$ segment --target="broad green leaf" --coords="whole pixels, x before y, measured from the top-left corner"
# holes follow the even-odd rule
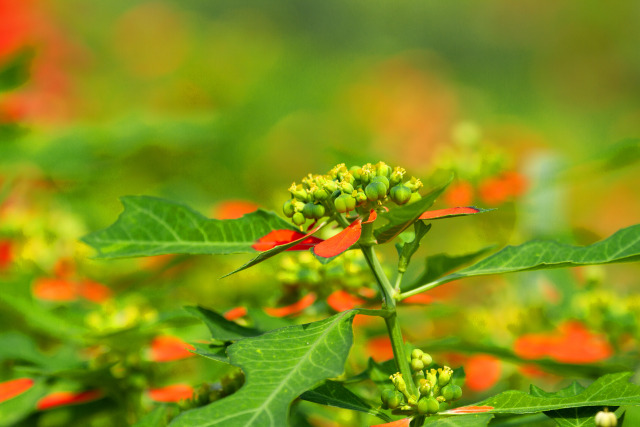
[[[599,378],[588,387],[576,395],[572,395],[573,389],[569,393],[566,389],[556,394],[550,393],[545,396],[539,396],[540,393],[536,390],[535,395],[519,391],[506,391],[476,404],[473,406],[488,406],[494,408],[487,412],[494,413],[503,413],[520,414],[551,411],[571,408],[595,406],[607,407],[629,405],[635,406],[640,405],[640,386],[628,382],[633,373],[629,372],[609,374]]]
[[[194,347],[193,352],[201,356],[217,361],[229,364],[229,359],[227,358],[226,351],[227,346],[223,345],[219,345],[198,343],[191,343]]]
[[[22,419],[28,416],[30,413],[35,411],[36,403],[47,393],[48,387],[44,380],[36,380],[30,389],[6,401],[0,402],[0,427],[11,426]]]
[[[232,321],[227,320],[221,315],[215,312],[202,307],[190,307],[185,307],[186,311],[201,319],[206,324],[210,331],[213,339],[224,341],[235,341],[244,338],[260,335],[262,332],[255,329],[242,326]]]
[[[316,388],[307,391],[302,394],[300,398],[307,401],[329,406],[333,406],[346,409],[367,413],[378,417],[386,421],[391,421],[390,417],[374,408],[341,384],[335,381],[328,380]]]
[[[11,90],[18,87],[27,82],[29,75],[29,69],[34,53],[32,50],[27,49],[20,52],[15,55],[7,62],[0,64],[0,92]]]
[[[386,224],[374,231],[374,235],[378,243],[382,244],[391,240],[416,221],[436,200],[444,191],[450,183],[452,178],[451,177],[447,183],[424,196],[419,200],[410,204],[391,209],[385,213],[381,213],[379,217],[388,221]]]
[[[225,220],[209,219],[182,204],[148,196],[125,196],[121,200],[125,209],[115,223],[105,229],[89,234],[81,240],[98,251],[97,258],[109,258],[147,256],[182,253],[187,254],[218,254],[251,253],[258,252],[253,246],[259,238],[276,229],[291,229],[291,224],[272,213],[261,209],[237,219]]]
[[[564,427],[595,427],[595,415],[604,408],[600,406],[595,407],[583,407],[563,409],[544,412],[544,414],[555,421],[557,426]],[[616,408],[608,408],[614,410]]]
[[[429,417],[423,425],[433,427],[486,427],[495,416],[491,414],[470,414],[466,415],[443,417]]]
[[[167,426],[167,420],[169,415],[167,410],[169,409],[167,405],[160,405],[144,416],[137,422],[132,427],[163,427]]]
[[[518,246],[509,246],[490,256],[466,268],[438,279],[428,284],[428,289],[461,278],[477,276],[553,268],[567,267],[635,261],[640,259],[640,223],[618,231],[608,238],[588,246],[573,246],[551,241],[531,241]]]
[[[431,224],[425,224],[421,221],[414,222],[414,237],[412,241],[404,243],[399,252],[398,271],[405,272],[410,262],[411,258],[420,247],[420,242],[422,239],[428,232],[431,228]]]
[[[451,256],[443,253],[430,256],[426,259],[424,272],[411,284],[403,287],[403,291],[407,291],[413,289],[421,284],[430,282],[453,270],[471,262],[481,256],[492,250],[494,246],[488,246],[477,251],[461,255],[457,255]]]
[[[288,425],[288,416],[290,403],[304,392],[319,384],[323,380],[341,374],[352,343],[352,332],[351,325],[355,310],[337,314],[325,320],[302,325],[296,325],[271,331],[257,337],[242,339],[231,345],[227,351],[231,363],[242,368],[246,378],[244,386],[237,392],[230,396],[203,407],[184,412],[170,424],[175,427],[203,427],[207,426],[243,427],[253,425],[257,426],[280,427]]]

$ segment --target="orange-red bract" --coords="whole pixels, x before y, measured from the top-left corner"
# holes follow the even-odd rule
[[[84,280],[79,282],[77,286],[77,291],[78,295],[87,300],[97,303],[105,302],[107,300],[111,298],[112,294],[111,289],[104,285],[100,283],[89,280]]]
[[[466,414],[481,413],[490,411],[494,409],[494,407],[488,406],[466,406],[462,407],[456,408],[443,412],[446,414]]]
[[[408,427],[410,424],[411,419],[409,418],[399,420],[383,424],[375,425],[374,425],[370,427]]]
[[[464,370],[466,375],[465,384],[470,390],[477,392],[487,390],[494,386],[500,378],[501,372],[501,364],[500,360],[493,356],[480,354],[469,357],[464,365]]]
[[[239,318],[244,317],[247,313],[247,309],[244,307],[240,306],[231,309],[224,313],[224,318],[228,320],[235,320]]]
[[[513,171],[505,172],[499,176],[486,179],[479,186],[479,190],[480,198],[486,203],[492,205],[497,205],[503,203],[512,198],[519,196],[525,192],[527,184],[526,179],[523,175]]]
[[[13,259],[12,248],[12,240],[0,240],[0,271],[9,267]]]
[[[519,337],[514,344],[514,352],[519,356],[525,359],[539,359],[547,357],[562,363],[591,363],[605,360],[613,354],[613,350],[604,335],[592,333],[582,324],[576,321],[568,321],[559,326],[558,330],[550,333],[528,334]]]
[[[151,400],[159,402],[177,402],[188,399],[192,396],[194,392],[193,388],[189,385],[185,384],[176,384],[167,386],[148,390],[148,394]]]
[[[313,252],[318,256],[326,258],[330,258],[338,255],[344,252],[360,239],[362,227],[362,219],[358,218],[346,228],[339,233],[319,244],[314,247]]]
[[[241,217],[246,214],[256,211],[259,207],[257,204],[249,201],[241,200],[230,200],[219,203],[214,209],[213,217],[216,219],[236,219]]]
[[[431,211],[427,211],[420,215],[419,220],[427,220],[440,218],[450,216],[473,214],[478,213],[480,209],[473,207],[456,207],[452,208],[449,208]]]
[[[359,306],[362,306],[365,302],[364,300],[347,292],[343,290],[337,290],[328,296],[327,301],[328,305],[336,311],[340,312],[352,309]]]
[[[29,378],[19,378],[0,383],[0,403],[12,398],[30,389],[34,385],[34,380]]]
[[[67,279],[55,278],[39,278],[34,282],[33,291],[34,296],[42,300],[58,302],[68,302],[76,300],[77,296],[75,286],[73,282]]]
[[[445,201],[447,205],[456,206],[463,206],[470,205],[473,201],[473,186],[469,182],[465,181],[461,181],[451,185],[445,194]]]
[[[44,410],[56,407],[84,403],[96,400],[102,397],[103,395],[102,391],[98,390],[87,390],[89,391],[77,392],[63,391],[51,393],[39,400],[36,406],[38,410]]]
[[[298,301],[290,305],[284,307],[274,308],[265,308],[264,311],[269,315],[275,317],[282,317],[299,313],[314,303],[316,299],[316,295],[313,293],[309,293],[303,297]]]
[[[390,359],[394,357],[391,342],[388,336],[382,336],[373,338],[368,341],[366,346],[368,354],[374,361],[378,362],[382,362]]]
[[[151,360],[157,362],[166,362],[188,358],[196,355],[188,350],[196,349],[191,345],[186,343],[177,337],[171,336],[157,336],[151,341],[150,358]]]
[[[252,246],[253,249],[260,251],[266,251],[280,245],[290,243],[298,239],[308,236],[308,238],[286,250],[293,251],[306,250],[314,246],[323,241],[324,240],[311,235],[317,231],[317,227],[305,235],[299,231],[287,229],[274,230],[262,237],[255,243]]]

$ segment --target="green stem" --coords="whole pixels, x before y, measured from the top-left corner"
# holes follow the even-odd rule
[[[419,395],[412,377],[412,373],[405,350],[400,324],[397,315],[396,306],[396,302],[393,296],[394,291],[380,264],[378,259],[372,246],[368,245],[361,245],[361,249],[369,266],[373,273],[379,286],[383,296],[383,309],[388,312],[388,317],[385,317],[385,321],[392,346],[394,357],[398,370],[402,375],[405,380],[409,394],[416,397]]]
[[[397,295],[400,294],[400,287],[404,273],[403,271],[398,271],[394,287],[394,295],[397,300]]]
[[[400,294],[395,294],[395,300],[400,301],[411,296],[424,292],[446,283],[455,279],[454,275],[449,275],[432,282],[426,284],[418,287],[414,289]]]

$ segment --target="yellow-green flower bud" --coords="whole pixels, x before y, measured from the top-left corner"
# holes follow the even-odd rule
[[[425,379],[419,381],[419,391],[421,395],[428,395],[430,392],[432,387],[430,383]]]
[[[292,217],[292,221],[294,224],[299,226],[305,223],[306,221],[306,219],[302,212],[295,212]]]
[[[356,199],[349,194],[343,194],[339,196],[334,202],[337,212],[343,213],[354,210],[356,205]]]
[[[353,193],[354,189],[353,185],[350,183],[346,181],[341,181],[338,185],[338,187],[342,192],[346,194],[350,194]]]
[[[415,348],[417,349],[413,349],[411,353],[411,358],[414,359],[419,359],[424,353],[421,349]]]
[[[424,370],[424,365],[421,359],[417,358],[411,360],[411,369],[414,371],[421,371],[423,368]]]
[[[410,198],[407,204],[410,204],[415,202],[421,199],[422,198],[420,194],[417,192],[413,192],[415,193],[412,193]]]
[[[351,173],[355,180],[360,180],[362,171],[361,167],[357,166],[352,166],[349,170],[350,174]]]
[[[385,163],[381,161],[380,162],[376,164],[376,174],[379,176],[383,176],[389,178],[392,172],[392,168]]]
[[[441,389],[440,393],[443,398],[447,401],[449,401],[453,400],[454,393],[452,384],[447,384]]]
[[[294,207],[293,201],[294,200],[290,199],[285,201],[283,207],[283,211],[284,215],[290,218],[292,217],[295,212]]]
[[[596,415],[594,420],[597,427],[612,427],[617,426],[617,418],[615,413],[609,412],[607,408],[603,411],[599,411]]]
[[[423,353],[420,358],[425,366],[426,367],[432,364],[433,361],[431,355],[427,353]]]
[[[381,400],[383,404],[388,404],[389,400],[395,395],[396,391],[395,389],[387,388],[382,391],[381,396]]]
[[[423,415],[427,414],[431,415],[436,414],[439,410],[440,406],[438,401],[433,397],[428,397],[424,396],[426,397],[422,397],[418,403],[418,412]]]
[[[308,194],[307,192],[301,184],[296,185],[295,181],[290,187],[289,190],[291,192],[292,196],[301,201],[307,201]]]
[[[402,183],[404,175],[405,175],[406,171],[405,169],[400,167],[396,167],[393,172],[392,171],[389,181],[390,179],[390,186],[395,186],[401,183]]]
[[[405,204],[409,202],[413,194],[409,188],[405,186],[401,185],[397,185],[392,187],[390,192],[390,196],[393,201],[399,205]]]
[[[451,376],[453,372],[449,367],[445,366],[444,368],[437,370],[439,371],[438,378],[438,384],[441,388],[442,387],[449,383]]]
[[[373,181],[365,187],[365,192],[367,197],[370,201],[374,201],[382,199],[386,196],[387,189],[383,183],[375,181]]]
[[[338,188],[338,184],[336,181],[332,180],[327,180],[323,185],[323,187],[330,195],[334,193]]]
[[[389,182],[388,178],[385,176],[376,176],[372,178],[372,182],[382,182],[385,186],[386,190],[388,191],[390,185]]]
[[[323,201],[329,198],[330,193],[323,187],[318,187],[320,188],[316,188],[313,194],[315,200],[319,201]]]
[[[393,396],[389,397],[387,404],[390,409],[395,409],[399,407],[402,403],[403,399],[403,394],[397,391],[395,392],[394,392]]]

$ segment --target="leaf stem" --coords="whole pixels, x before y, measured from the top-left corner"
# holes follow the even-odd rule
[[[396,309],[396,301],[393,297],[394,291],[390,283],[381,266],[372,245],[361,245],[361,249],[369,266],[373,273],[379,286],[383,296],[383,309],[388,312],[388,316],[384,318],[391,343],[396,364],[399,371],[405,379],[408,393],[414,397],[419,395],[413,380],[411,371],[406,353],[400,325]]]
[[[416,288],[406,292],[402,293],[397,293],[394,298],[398,301],[404,300],[409,297],[429,290],[446,283],[450,282],[456,278],[454,274],[446,276],[439,279],[420,286]]]
[[[397,299],[398,299],[398,295],[400,294],[400,287],[404,273],[403,271],[398,271],[398,274],[397,274],[395,283],[394,288],[394,298]]]

